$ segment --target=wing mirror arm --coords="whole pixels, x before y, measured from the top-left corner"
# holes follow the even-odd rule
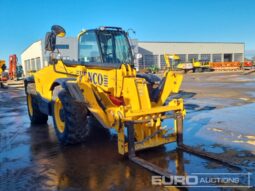
[[[58,60],[57,58],[53,56],[53,52],[55,51],[56,47],[56,37],[64,37],[66,33],[64,28],[58,25],[53,25],[51,28],[51,32],[47,32],[45,38],[45,51],[49,51],[50,53],[50,58],[49,62],[53,64],[53,70],[57,73],[72,75],[74,75],[65,72],[59,71],[57,71],[56,66],[56,64]],[[75,74],[74,76],[76,76]]]
[[[56,47],[56,37],[64,37],[66,33],[64,28],[58,25],[53,25],[51,28],[51,32],[47,32],[45,38],[45,51],[47,51],[54,52],[54,51]]]

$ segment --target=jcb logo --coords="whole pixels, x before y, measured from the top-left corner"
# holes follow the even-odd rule
[[[99,84],[97,85],[102,85],[104,80],[103,75],[99,73],[88,72],[88,76],[90,81],[96,85]]]

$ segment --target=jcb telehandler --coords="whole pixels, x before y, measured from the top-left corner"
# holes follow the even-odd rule
[[[183,119],[185,115],[185,111],[183,103],[183,99],[174,99],[168,100],[171,93],[178,93],[183,77],[181,74],[175,74],[168,66],[162,79],[150,74],[139,74],[134,67],[134,57],[129,42],[127,32],[118,27],[102,27],[95,29],[82,31],[78,36],[79,52],[78,61],[71,61],[53,58],[56,42],[56,37],[61,37],[65,36],[65,31],[61,26],[54,25],[51,32],[47,32],[45,40],[45,50],[51,52],[51,56],[50,65],[35,73],[31,76],[25,79],[25,88],[27,99],[28,112],[32,123],[46,123],[50,114],[53,118],[56,134],[60,142],[64,144],[72,144],[84,141],[89,135],[89,128],[87,124],[87,117],[92,115],[106,128],[115,128],[118,135],[118,152],[123,155],[128,154],[130,160],[154,172],[165,176],[169,176],[168,172],[136,156],[135,152],[143,149],[150,148],[173,142],[177,142],[178,148],[201,155],[205,157],[210,157],[218,161],[223,162],[215,157],[196,150],[183,144]],[[169,118],[173,119],[172,129],[163,125],[164,120]]]

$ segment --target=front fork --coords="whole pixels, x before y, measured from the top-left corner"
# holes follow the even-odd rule
[[[185,151],[203,158],[209,159],[223,164],[236,169],[241,169],[235,164],[233,164],[228,161],[224,159],[219,158],[215,155],[198,150],[192,147],[188,146],[183,143],[183,117],[181,113],[177,112],[175,114],[175,133],[177,145],[177,152],[181,152]],[[129,122],[130,123],[125,123],[126,129],[127,127],[128,149],[128,156],[131,161],[144,168],[154,173],[158,174],[162,176],[169,177],[174,176],[170,172],[151,163],[141,158],[137,157],[135,151],[136,151],[135,146],[135,135],[134,124]],[[119,143],[119,147],[125,146],[125,142],[124,127],[121,136],[117,136],[121,139],[118,140],[122,142]],[[178,171],[181,169],[183,171],[184,166],[182,166],[183,164],[177,166],[177,168],[181,168]],[[182,161],[178,161],[178,163],[180,162]],[[118,148],[121,149],[122,151],[122,148]]]
[[[171,174],[166,170],[149,162],[144,160],[144,159],[137,157],[135,151],[135,139],[134,128],[134,124],[130,123],[126,123],[127,130],[128,136],[128,156],[131,161],[148,170],[157,174],[170,178]],[[183,132],[182,134],[183,128],[183,116],[177,113],[175,120],[176,127],[176,131],[175,133],[176,137],[177,145],[183,145]],[[176,167],[180,168],[180,166],[180,165]],[[183,171],[183,167],[181,167],[181,168]]]
[[[121,124],[121,125],[118,131],[118,150],[120,154],[124,155],[125,153],[129,153],[129,155],[134,155],[135,151],[137,150],[141,150],[147,148],[155,147],[160,145],[169,143],[173,142],[177,142],[177,146],[183,145],[183,112],[178,111],[174,111],[174,115],[168,115],[167,119],[168,118],[173,118],[174,120],[174,129],[175,131],[170,135],[166,137],[159,140],[160,139],[154,139],[154,143],[150,144],[148,138],[146,139],[145,137],[144,142],[148,143],[144,145],[148,145],[146,146],[141,146],[141,144],[140,143],[140,147],[136,145],[135,138],[135,127],[134,127],[136,123],[135,121],[129,121]],[[125,140],[125,136],[124,129],[127,128],[127,139],[128,141]],[[156,136],[155,132],[151,134],[151,139],[153,139],[155,135]],[[164,130],[161,131],[164,132]]]
[[[124,124],[127,128],[128,144],[128,154],[129,158],[135,157],[136,156],[135,151],[135,135],[134,124],[129,122],[128,122]],[[175,117],[175,133],[174,133],[176,137],[177,146],[179,147],[183,146],[183,117],[180,113],[176,112]]]

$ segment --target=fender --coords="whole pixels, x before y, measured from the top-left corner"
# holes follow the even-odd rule
[[[77,79],[75,78],[59,78],[55,80],[51,86],[50,90],[52,90],[53,92],[53,90],[56,86],[60,85],[65,89],[67,89],[66,84],[67,81],[74,81]]]
[[[27,84],[31,83],[35,83],[34,78],[34,76],[28,76],[30,77],[26,77],[24,80],[24,85],[26,94],[27,92]]]
[[[79,87],[77,83],[75,82],[76,80],[76,78],[60,78],[56,80],[55,80],[50,89],[52,92],[53,90],[56,86],[61,85],[61,87],[70,93],[73,98],[77,101],[82,102],[84,102],[84,98],[83,97],[82,92]]]

